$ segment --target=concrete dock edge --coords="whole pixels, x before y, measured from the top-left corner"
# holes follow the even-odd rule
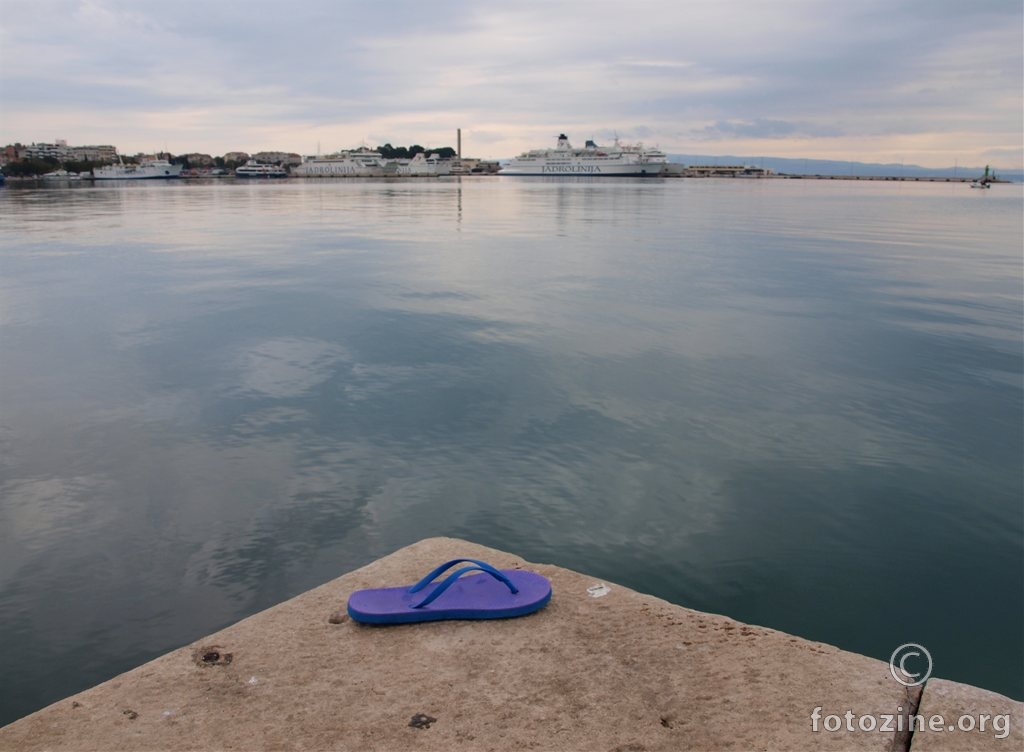
[[[932,678],[925,687],[918,712],[954,718],[964,714],[1009,714],[1008,734],[997,739],[992,729],[906,735],[876,730],[815,730],[812,715],[894,716],[907,712],[909,692],[891,677],[888,663],[721,616],[693,611],[565,568],[527,562],[509,553],[452,538],[425,539],[0,729],[0,750],[424,750],[746,750],[1019,750],[1024,748],[1024,704],[974,687]],[[439,563],[455,557],[481,558],[501,568],[527,568],[549,577],[555,592],[549,606],[534,615],[508,620],[439,622],[389,627],[360,626],[343,614],[347,597],[354,589],[411,584]]]

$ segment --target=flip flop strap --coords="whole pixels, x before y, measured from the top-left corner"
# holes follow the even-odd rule
[[[442,594],[464,574],[473,571],[482,571],[507,585],[513,595],[519,591],[512,582],[502,573],[489,565],[479,566],[475,564],[455,570],[442,581],[421,601],[411,606],[413,608],[421,608],[427,606]],[[410,592],[414,592],[424,586],[422,582],[417,584]],[[467,560],[456,560],[454,563]]]
[[[509,586],[513,587],[509,581],[495,568],[486,562],[474,559],[464,558],[458,558],[446,562],[437,567],[424,577],[417,583],[409,589],[410,594],[420,591],[433,581],[438,576],[455,565],[461,563],[467,563],[475,565],[482,571],[487,572],[500,579],[504,579]]]

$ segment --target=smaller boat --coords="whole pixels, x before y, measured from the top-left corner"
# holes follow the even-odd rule
[[[989,189],[991,186],[991,182],[997,178],[992,170],[991,172],[990,166],[986,165],[984,173],[982,177],[976,179],[971,183],[970,187],[976,189]]]
[[[60,169],[55,171],[47,173],[43,175],[43,180],[50,181],[80,181],[81,177],[79,173],[70,172]]]
[[[245,178],[281,178],[288,177],[288,170],[278,165],[261,163],[251,159],[243,165],[235,169],[234,173],[236,177]]]

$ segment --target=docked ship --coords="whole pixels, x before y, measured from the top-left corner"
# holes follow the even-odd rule
[[[236,177],[243,178],[283,178],[288,176],[288,170],[278,165],[261,163],[251,159],[244,164],[235,169],[234,173]]]
[[[129,164],[122,162],[93,169],[93,180],[125,180],[148,179],[167,179],[180,177],[183,165],[175,165],[164,159],[149,159],[137,164]]]
[[[332,155],[324,156],[306,157],[303,163],[292,169],[292,175],[300,177],[383,177],[396,174],[397,164],[387,162],[379,152],[366,149],[343,151]]]
[[[620,144],[617,139],[612,147],[599,147],[593,140],[588,140],[584,148],[573,148],[565,134],[560,134],[555,148],[526,151],[499,169],[499,175],[514,176],[605,176],[628,177],[655,177],[663,175],[666,169],[667,157],[662,151],[645,147],[641,144],[631,145]]]
[[[434,177],[452,174],[452,160],[442,158],[436,154],[426,155],[418,152],[411,160],[397,160],[396,175],[406,177]]]

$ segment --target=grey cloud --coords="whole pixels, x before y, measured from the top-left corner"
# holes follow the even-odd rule
[[[469,0],[355,2],[340,0],[88,0],[7,0],[0,53],[0,83],[8,123],[42,120],[42,112],[65,106],[83,123],[199,107],[223,128],[277,127],[280,132],[374,122],[375,132],[393,122],[414,123],[460,119],[463,127],[478,123],[497,141],[554,122],[589,130],[611,129],[671,148],[667,140],[826,138],[894,132],[971,132],[978,149],[1007,143],[1005,133],[1020,130],[1022,9],[1019,0],[968,3],[939,0],[864,0],[839,6],[824,0],[783,0],[769,4],[746,0],[693,1],[635,0],[628,21],[601,2],[552,4],[525,0],[511,4],[474,3]],[[0,122],[0,141],[46,137],[39,133],[12,132]]]
[[[695,138],[713,138],[717,140],[726,137],[779,139],[797,136],[826,137],[835,137],[845,135],[838,128],[770,119],[756,119],[752,121],[740,121],[736,120],[720,121],[693,132]]]

